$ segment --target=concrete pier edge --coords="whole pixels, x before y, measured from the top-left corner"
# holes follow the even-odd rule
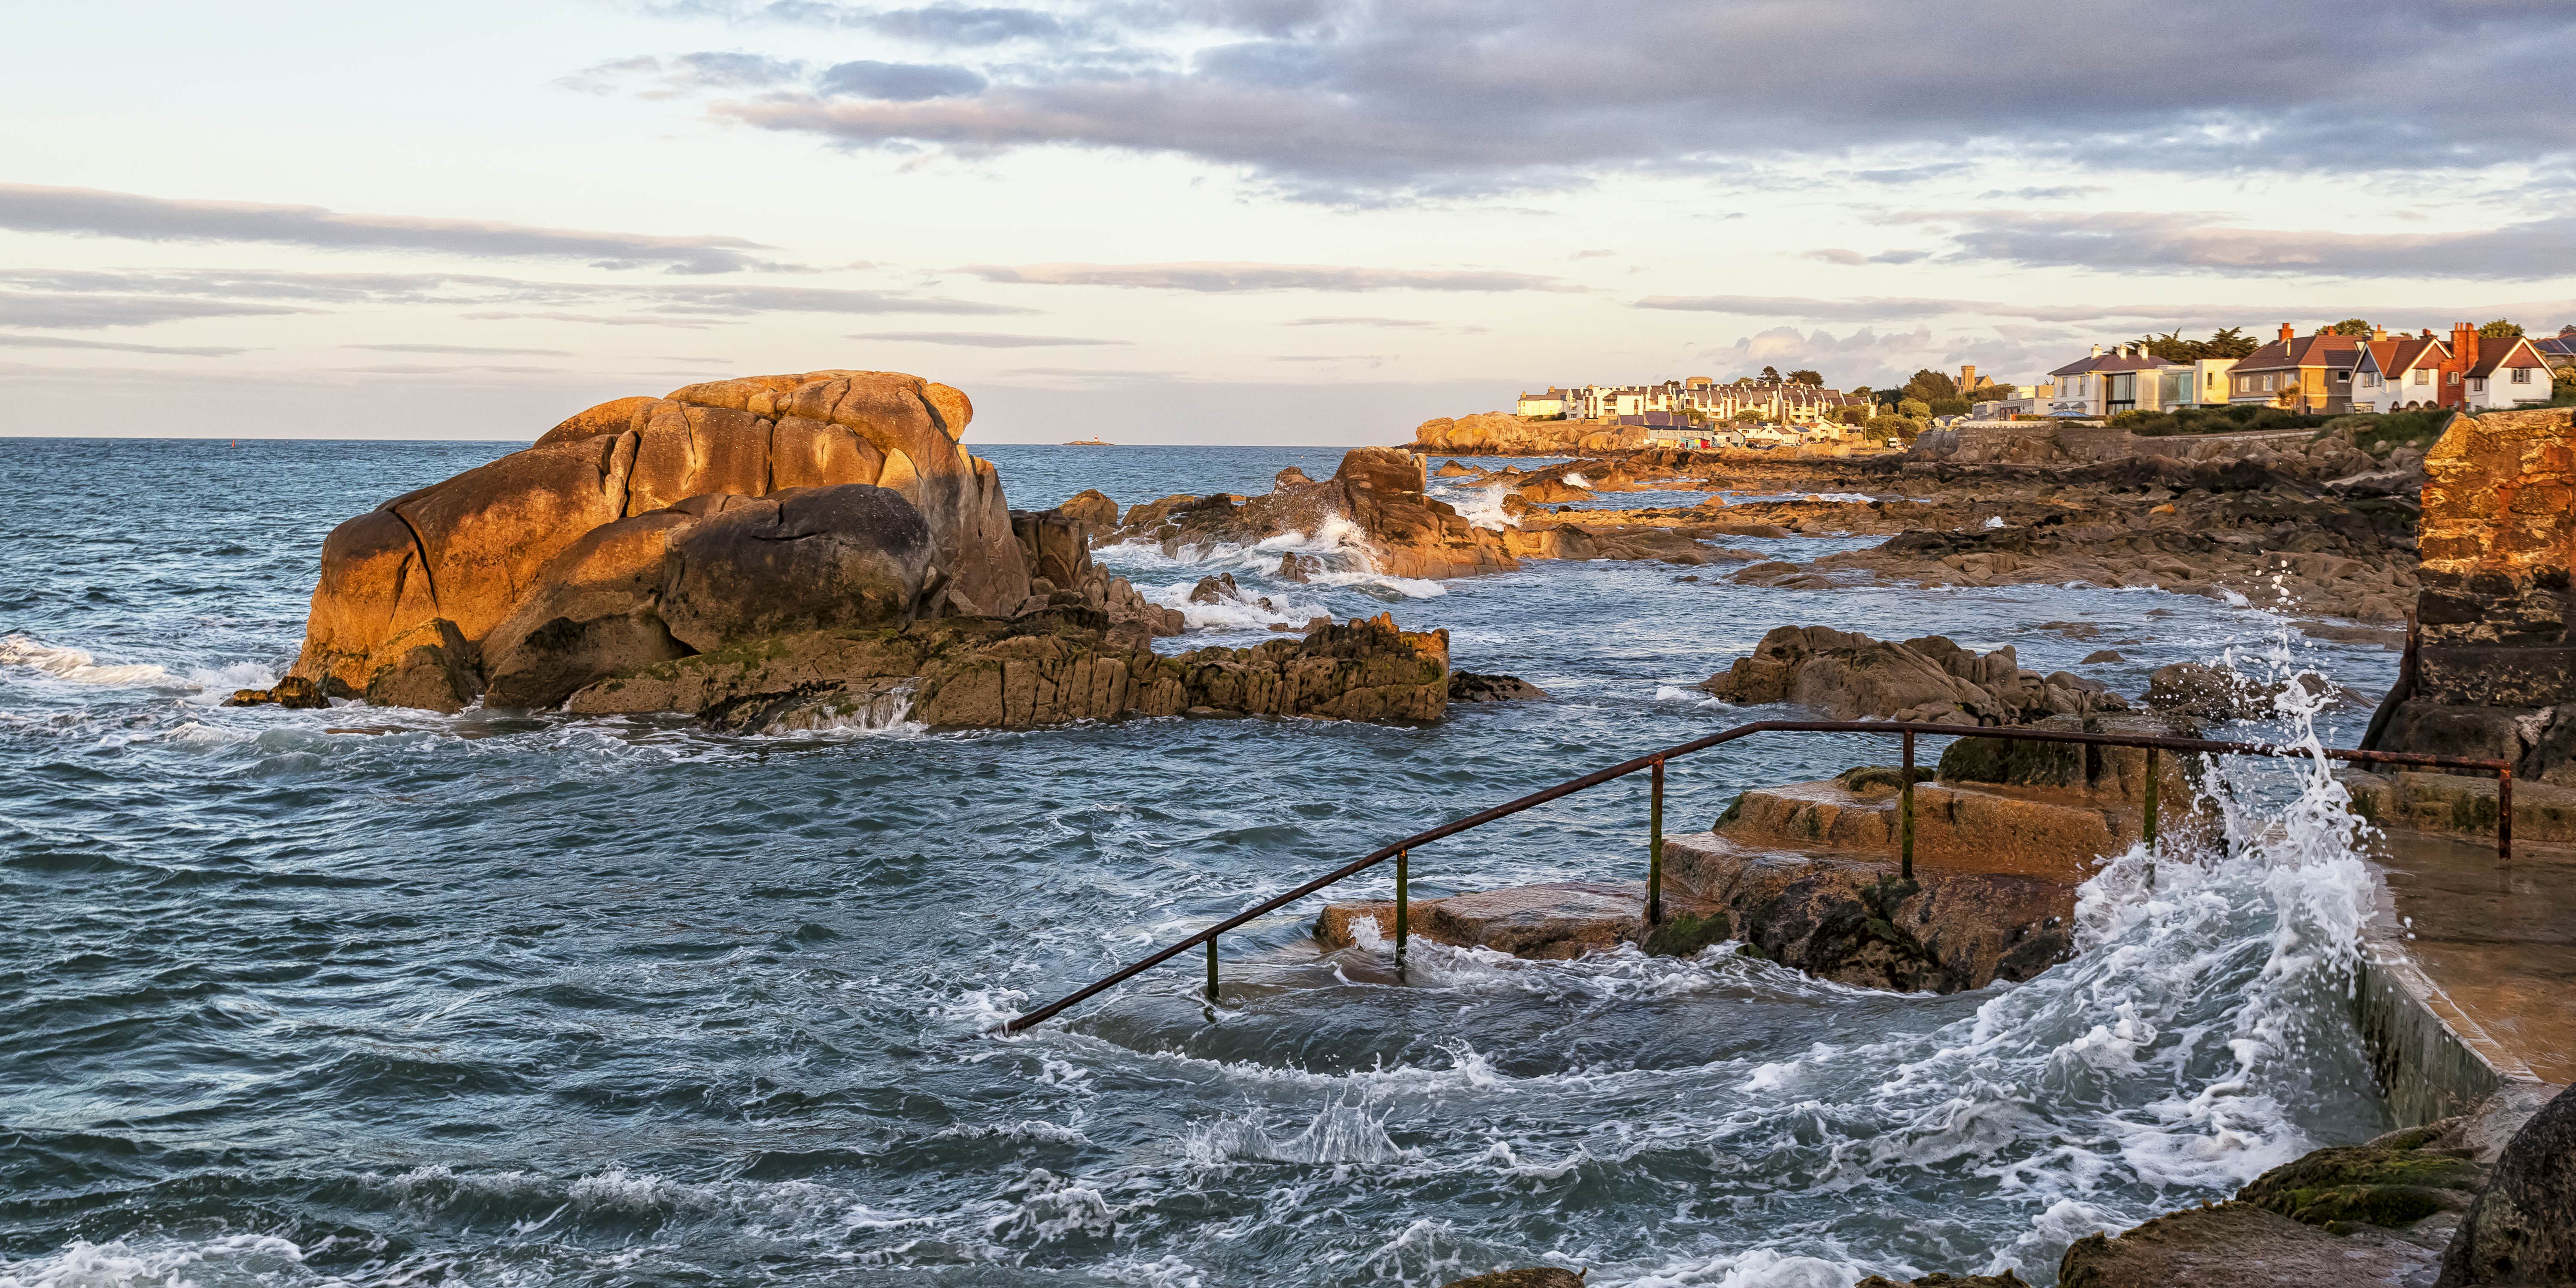
[[[2514,1084],[2540,1085],[2540,1079],[2449,998],[2411,956],[2388,888],[2382,885],[2375,913],[2363,932],[2353,998],[2356,1019],[2381,1088],[2398,1127],[2418,1126],[2476,1109],[2498,1091]]]

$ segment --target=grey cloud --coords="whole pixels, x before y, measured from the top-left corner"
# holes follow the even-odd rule
[[[1154,264],[1051,263],[1019,266],[971,265],[958,269],[992,282],[1023,284],[1103,286],[1210,292],[1297,290],[1356,292],[1383,290],[1415,290],[1456,292],[1577,291],[1583,289],[1556,278],[1495,270],[1437,270],[1228,262],[1187,262]]]
[[[854,333],[846,337],[852,339],[971,347],[998,348],[1084,346],[1128,346],[1132,342],[1113,339],[983,332],[904,331],[900,332]]]
[[[17,335],[0,335],[0,347],[97,350],[164,355],[204,357],[219,357],[232,356],[251,351],[243,348],[224,346],[168,346],[88,340],[60,337]]]
[[[1978,200],[2061,200],[2092,196],[2112,190],[2104,185],[2058,185],[2019,188],[2010,190],[1989,190],[1979,194]]]
[[[1579,251],[1568,257],[1572,260],[1579,260],[1608,257],[1613,257],[1618,253],[1613,250],[1601,249]]]
[[[425,343],[382,343],[378,344],[345,344],[343,348],[371,351],[464,356],[572,356],[571,352],[562,350],[475,346]]]
[[[2464,278],[2502,281],[2543,279],[2576,274],[2576,215],[2562,215],[2466,231],[2375,233],[2244,228],[2204,215],[2146,212],[2035,214],[2025,211],[1924,212],[1899,217],[1908,222],[1947,224],[1957,257],[2034,266],[2312,275],[2377,278]]]
[[[170,321],[223,317],[272,316],[312,312],[317,310],[251,302],[202,300],[141,295],[85,294],[26,291],[0,291],[0,326],[79,330],[146,325]]]
[[[575,259],[610,268],[657,266],[676,274],[727,273],[764,266],[745,252],[768,248],[740,238],[721,236],[672,237],[620,232],[549,228],[492,221],[334,212],[320,207],[203,200],[181,200],[89,189],[0,183],[0,228],[22,231],[158,241],[280,244],[327,250],[394,250],[482,257]]]
[[[863,60],[838,64],[827,70],[817,82],[817,89],[824,94],[903,102],[908,102],[973,94],[986,88],[989,83],[983,75],[963,66],[898,63]]]
[[[2253,22],[2235,0],[2179,0],[2148,7],[2117,0],[1998,0],[1969,10],[1874,0],[1828,5],[1714,5],[1691,0],[1607,0],[1583,6],[1504,0],[1409,6],[1338,0],[1174,6],[1101,0],[1064,9],[1070,21],[1125,42],[1012,71],[974,94],[893,104],[784,94],[714,105],[720,117],[859,147],[943,148],[969,154],[1041,144],[1175,154],[1245,170],[1289,195],[1354,203],[1561,186],[1623,168],[1740,177],[1749,167],[1826,162],[1846,181],[1912,184],[1992,161],[2087,168],[2344,174],[2400,156],[2416,171],[2512,164],[2548,171],[2576,151],[2576,114],[2565,110],[2564,68],[2576,57],[2576,9],[2556,0],[2431,0],[2411,5],[2354,6],[2343,0],[2276,0]],[[2034,32],[2067,30],[2118,59],[2035,58],[1961,93],[1957,71]],[[803,5],[847,26],[889,22],[896,13],[966,12]],[[1816,89],[1819,50],[1836,66],[1869,69]],[[1158,64],[1146,55],[1162,48],[1184,56]]]

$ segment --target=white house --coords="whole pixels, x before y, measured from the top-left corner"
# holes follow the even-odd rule
[[[2510,409],[2525,401],[2546,401],[2552,396],[2551,373],[2546,358],[2528,336],[2486,337],[2472,335],[2460,360],[2465,366],[2463,401],[2472,410]]]
[[[2048,415],[2064,417],[2090,417],[2111,415],[2130,410],[2156,408],[2160,386],[2167,373],[2180,366],[2145,352],[2143,344],[2126,344],[2105,353],[2098,344],[2087,357],[2048,373],[2056,380],[2056,391],[2048,404]]]
[[[2381,413],[2444,405],[2446,388],[2442,378],[2452,356],[2444,344],[2427,329],[2420,336],[2390,336],[2380,327],[2361,349],[2352,372],[2350,400],[2353,411]]]
[[[1551,388],[1542,394],[1521,393],[1518,397],[1516,409],[1518,415],[1527,418],[1551,419],[1564,417],[1569,409],[1569,394],[1567,390]]]

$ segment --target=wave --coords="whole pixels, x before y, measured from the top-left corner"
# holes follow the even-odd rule
[[[0,664],[25,667],[67,682],[105,686],[147,686],[167,684],[174,678],[163,666],[146,663],[100,665],[91,653],[77,649],[47,645],[21,633],[0,638]]]

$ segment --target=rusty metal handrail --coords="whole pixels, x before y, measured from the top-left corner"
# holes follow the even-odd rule
[[[1843,732],[1902,735],[1903,777],[1900,808],[1901,875],[1912,878],[1914,755],[1916,736],[1965,737],[2141,748],[2149,751],[2143,838],[2153,844],[2157,798],[2156,752],[2164,750],[2293,758],[2318,754],[2346,762],[2468,769],[2495,774],[2499,785],[2498,856],[2511,859],[2512,762],[2354,749],[2284,747],[2276,744],[2004,727],[1981,727],[1884,721],[1820,721],[1764,720],[1741,725],[1622,762],[1402,839],[1225,919],[1036,1010],[990,1027],[987,1032],[1018,1032],[1042,1022],[1138,974],[1204,943],[1207,951],[1207,998],[1216,999],[1218,982],[1216,939],[1222,934],[1393,858],[1397,863],[1397,956],[1401,963],[1406,941],[1410,850],[1642,770],[1653,771],[1647,922],[1660,922],[1663,768],[1666,761],[1763,732]]]

